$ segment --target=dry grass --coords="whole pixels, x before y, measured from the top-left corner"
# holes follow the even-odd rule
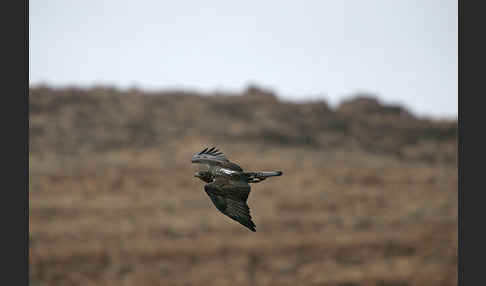
[[[65,102],[53,109],[52,99],[33,96],[31,92],[30,215],[30,279],[38,285],[312,285],[367,286],[457,285],[457,171],[455,163],[455,137],[425,138],[402,146],[399,153],[368,152],[351,144],[324,149],[325,130],[309,135],[318,145],[291,141],[293,129],[288,129],[289,144],[272,143],[264,138],[238,142],[232,137],[214,133],[210,136],[181,131],[176,127],[187,118],[197,117],[197,110],[207,110],[203,99],[185,95],[183,102],[192,112],[178,115],[173,124],[159,120],[162,115],[142,121],[144,128],[120,129],[116,124],[135,124],[134,117],[143,116],[144,97],[134,95],[119,99],[126,113],[120,115],[115,107],[97,102],[91,107],[79,102]],[[283,170],[283,176],[254,185],[248,201],[257,229],[255,234],[219,213],[204,192],[200,181],[192,176],[198,168],[190,164],[189,158],[205,145],[217,145],[230,158],[249,170]],[[73,124],[80,109],[91,115],[95,130]],[[230,121],[237,137],[252,119],[244,119],[242,114],[239,120]],[[442,130],[438,123],[422,123],[413,119],[433,131]],[[133,138],[147,131],[155,132],[143,142]],[[330,110],[327,117],[338,116],[351,127],[347,118]],[[267,105],[266,115],[272,122],[275,111]],[[338,132],[335,137],[350,143],[347,135]],[[119,140],[106,145],[111,135]],[[185,122],[189,129],[198,127],[190,122]],[[392,139],[400,143],[404,134]],[[173,109],[182,108],[176,102]],[[300,104],[297,108],[310,108]]]

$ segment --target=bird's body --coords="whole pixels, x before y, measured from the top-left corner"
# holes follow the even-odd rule
[[[246,202],[251,189],[250,183],[257,183],[262,181],[269,177],[282,175],[281,171],[263,172],[244,172],[242,168],[235,163],[229,161],[223,154],[213,147],[210,149],[207,148],[193,156],[192,163],[197,163],[209,165],[208,171],[198,171],[195,176],[207,183],[204,187],[204,189],[217,209],[232,219],[237,221],[251,230],[256,232],[255,225],[251,219],[249,207]]]

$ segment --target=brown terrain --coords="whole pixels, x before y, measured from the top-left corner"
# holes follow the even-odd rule
[[[272,92],[253,87],[240,94],[199,94],[195,92],[167,91],[158,93],[106,88],[79,89],[75,88],[55,89],[39,86],[30,88],[29,102],[30,182],[30,232],[29,269],[31,285],[293,285],[368,286],[457,285],[457,205],[458,189],[456,120],[435,120],[417,117],[400,106],[383,104],[372,96],[356,95],[333,109],[323,101],[297,103],[281,101]],[[218,212],[203,190],[203,183],[193,176],[199,168],[189,162],[193,154],[211,145],[217,147],[246,170],[282,170],[284,175],[253,185],[248,202],[257,231],[252,232]]]

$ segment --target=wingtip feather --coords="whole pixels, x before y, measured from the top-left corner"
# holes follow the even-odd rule
[[[198,155],[200,155],[206,152],[208,148],[203,149],[200,153],[199,151]]]

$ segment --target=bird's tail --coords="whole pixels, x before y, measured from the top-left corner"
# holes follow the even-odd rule
[[[248,172],[244,174],[249,178],[249,182],[255,183],[258,182],[262,181],[269,177],[280,176],[283,174],[281,171],[263,171],[259,172]]]
[[[265,171],[261,172],[257,172],[257,177],[267,177],[278,176],[282,175],[282,172],[280,171]]]

